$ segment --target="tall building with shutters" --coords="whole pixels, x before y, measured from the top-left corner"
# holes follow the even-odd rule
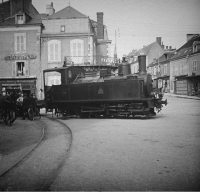
[[[40,56],[40,40],[42,25],[41,20],[41,16],[32,4],[32,0],[10,0],[0,4],[1,13],[0,26],[0,90],[0,94],[6,94],[9,90],[16,89],[22,91],[28,95],[32,93],[38,94],[42,88],[42,78]]]
[[[1,15],[0,22],[0,94],[5,94],[10,89],[19,89],[24,93],[30,94],[35,93],[38,99],[43,99],[43,70],[48,68],[59,67],[70,65],[76,65],[81,66],[86,70],[98,71],[101,68],[109,66],[114,70],[117,68],[114,63],[114,58],[109,57],[109,45],[111,44],[111,40],[109,40],[106,27],[103,23],[103,12],[97,12],[97,21],[93,21],[87,16],[81,13],[69,5],[56,13],[52,3],[46,6],[46,13],[40,15],[32,4],[32,0],[10,0],[0,4]],[[58,74],[52,74],[48,77],[45,77],[48,84],[61,84],[60,77]]]
[[[100,67],[112,66],[114,63],[114,58],[110,58],[108,55],[109,50],[108,49],[111,42],[108,38],[107,29],[103,22],[103,13],[98,11],[97,16],[97,22],[92,20],[87,16],[81,13],[72,7],[68,6],[61,10],[56,13],[53,7],[53,3],[46,6],[46,13],[48,16],[42,19],[42,23],[44,27],[42,31],[41,40],[41,57],[42,65],[43,69],[66,66],[70,65],[74,65],[83,67],[86,71],[98,71]],[[51,75],[47,77],[46,81],[49,85],[56,84],[60,84],[60,78],[59,74],[52,73]]]

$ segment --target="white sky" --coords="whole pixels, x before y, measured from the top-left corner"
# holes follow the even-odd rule
[[[104,12],[104,23],[107,27],[109,39],[112,40],[113,48],[115,43],[115,29],[117,32],[117,51],[118,57],[122,57],[123,54],[127,54],[133,50],[131,49],[139,49],[156,41],[156,37],[162,37],[162,41],[165,46],[172,46],[172,48],[180,48],[186,41],[186,34],[200,34],[200,0],[70,0],[31,0],[36,9],[41,13],[46,13],[46,5],[52,2],[56,12],[68,6],[69,4],[78,11],[90,17],[90,19],[97,21],[97,12]]]

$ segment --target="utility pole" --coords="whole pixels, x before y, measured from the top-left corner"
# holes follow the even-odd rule
[[[115,42],[114,55],[114,59],[116,63],[117,61],[117,47],[116,34],[116,29],[115,32]]]

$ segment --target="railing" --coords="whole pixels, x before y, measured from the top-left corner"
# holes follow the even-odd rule
[[[116,66],[119,62],[119,60],[114,58],[115,57],[101,56],[93,56],[95,57],[89,56],[65,56],[64,59],[65,57],[64,61],[65,59],[65,65],[87,65],[85,66],[90,65],[100,65],[105,66],[107,65],[112,66]]]

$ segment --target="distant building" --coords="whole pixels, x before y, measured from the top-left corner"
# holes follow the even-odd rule
[[[160,56],[164,54],[164,52],[165,52],[161,43],[161,37],[157,37],[155,42],[152,43],[146,46],[139,50],[135,53],[129,53],[128,56],[129,63],[131,63],[131,69],[132,73],[136,73],[137,72],[139,68],[137,58],[140,55],[146,55],[146,62],[147,66],[151,63],[152,63],[155,58],[159,58]]]
[[[171,58],[170,65],[170,83],[171,81],[170,92],[172,93],[186,95],[193,95],[197,94],[199,89],[200,89],[200,35],[198,34],[188,34],[187,37],[187,42],[175,52],[175,55]]]
[[[157,79],[159,83],[159,87],[157,88],[162,88],[164,92],[170,92],[170,57],[171,59],[174,55],[174,51],[170,51],[166,52],[161,56],[153,61],[152,63],[148,65],[147,69],[148,73],[150,73],[151,74],[153,79]]]

